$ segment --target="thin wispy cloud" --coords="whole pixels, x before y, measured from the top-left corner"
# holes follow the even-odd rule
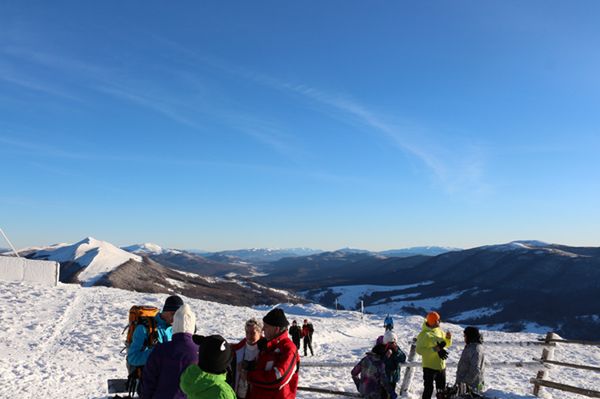
[[[246,68],[234,65],[216,57],[198,53],[168,39],[153,35],[157,41],[169,47],[173,50],[186,55],[191,59],[225,72],[277,90],[297,95],[325,107],[323,111],[331,116],[355,127],[369,132],[385,139],[404,152],[413,156],[421,161],[444,187],[447,191],[452,192],[465,189],[470,191],[479,192],[485,191],[487,184],[483,182],[484,168],[484,163],[481,151],[471,145],[460,148],[453,148],[451,152],[460,154],[450,156],[444,155],[445,149],[433,150],[431,144],[434,140],[426,137],[427,129],[421,124],[404,122],[400,124],[389,123],[386,118],[370,109],[367,105],[361,103],[346,95],[331,94],[322,90],[302,84],[296,84],[286,81]],[[341,113],[344,117],[336,118],[336,113]]]

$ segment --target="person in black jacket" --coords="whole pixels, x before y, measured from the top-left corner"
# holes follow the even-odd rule
[[[297,324],[296,320],[292,321],[292,325],[289,329],[289,333],[291,337],[293,342],[296,346],[299,351],[302,332],[300,328]]]

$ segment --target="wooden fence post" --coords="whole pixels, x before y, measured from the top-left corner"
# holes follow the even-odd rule
[[[549,347],[544,347],[542,354],[542,359],[541,357],[542,362],[546,360],[553,360],[554,356],[554,345]],[[536,380],[542,380],[548,377],[549,372],[545,368],[537,372]],[[555,334],[552,332],[548,332],[546,336],[545,343],[551,344],[553,339],[555,339]],[[538,398],[541,388],[540,384],[534,383],[533,395]]]
[[[400,396],[404,398],[408,397],[408,393],[411,383],[414,372],[414,370],[412,367],[408,366],[405,371],[403,380],[401,384]],[[409,353],[407,360],[407,364],[413,362],[416,355],[416,338],[414,338]]]

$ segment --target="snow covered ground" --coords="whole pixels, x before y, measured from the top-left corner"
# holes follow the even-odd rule
[[[122,329],[126,322],[128,309],[133,304],[150,304],[161,306],[166,296],[132,292],[104,287],[85,287],[63,284],[53,288],[32,284],[0,282],[0,322],[2,326],[0,337],[0,398],[107,398],[106,379],[125,377],[124,357],[118,353],[123,347]],[[365,315],[363,319],[358,312],[343,311],[337,312],[316,305],[282,305],[291,320],[310,319],[315,325],[314,357],[302,357],[299,386],[324,388],[354,392],[355,388],[350,378],[350,367],[338,368],[310,367],[310,362],[345,363],[356,363],[382,332],[382,320],[381,316]],[[197,314],[199,331],[203,334],[220,333],[232,342],[242,338],[244,321],[250,317],[261,317],[271,307],[244,308],[193,299],[184,298]],[[519,368],[495,368],[488,365],[486,379],[491,394],[499,398],[529,398],[532,387],[528,380],[536,374],[534,370]],[[488,362],[528,360],[540,357],[541,348],[504,347],[489,345],[486,350]],[[600,365],[600,348],[562,345],[557,348],[555,358],[563,361]],[[569,369],[551,369],[552,380],[597,390],[597,374]],[[422,318],[415,316],[395,316],[395,331],[399,337],[401,347],[408,353],[408,341],[416,335],[421,328]],[[537,339],[538,335],[526,333],[509,333],[484,331],[486,341],[528,341]],[[459,341],[463,327],[447,324],[442,325],[458,339],[450,350],[450,361],[457,361],[463,345]],[[411,398],[419,398],[421,391],[421,371],[417,370],[409,393]],[[567,398],[576,396],[548,389],[545,394],[549,398]],[[298,398],[320,398],[333,397],[299,391]],[[454,381],[454,367],[448,367],[448,381]]]

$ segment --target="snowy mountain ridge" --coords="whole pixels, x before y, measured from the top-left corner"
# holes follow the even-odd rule
[[[121,265],[131,260],[138,262],[142,261],[141,256],[130,253],[119,248],[108,242],[99,240],[92,237],[88,237],[80,241],[70,245],[60,244],[40,250],[36,251],[33,257],[37,259],[44,259],[56,261],[61,263],[66,262],[75,262],[83,269],[78,276],[78,280],[83,284],[88,286],[92,285],[101,278]]]
[[[172,249],[167,249],[162,247],[157,244],[153,243],[144,243],[140,244],[136,244],[120,248],[123,250],[131,253],[144,255],[149,254],[158,255],[168,253],[181,253],[181,251]]]

